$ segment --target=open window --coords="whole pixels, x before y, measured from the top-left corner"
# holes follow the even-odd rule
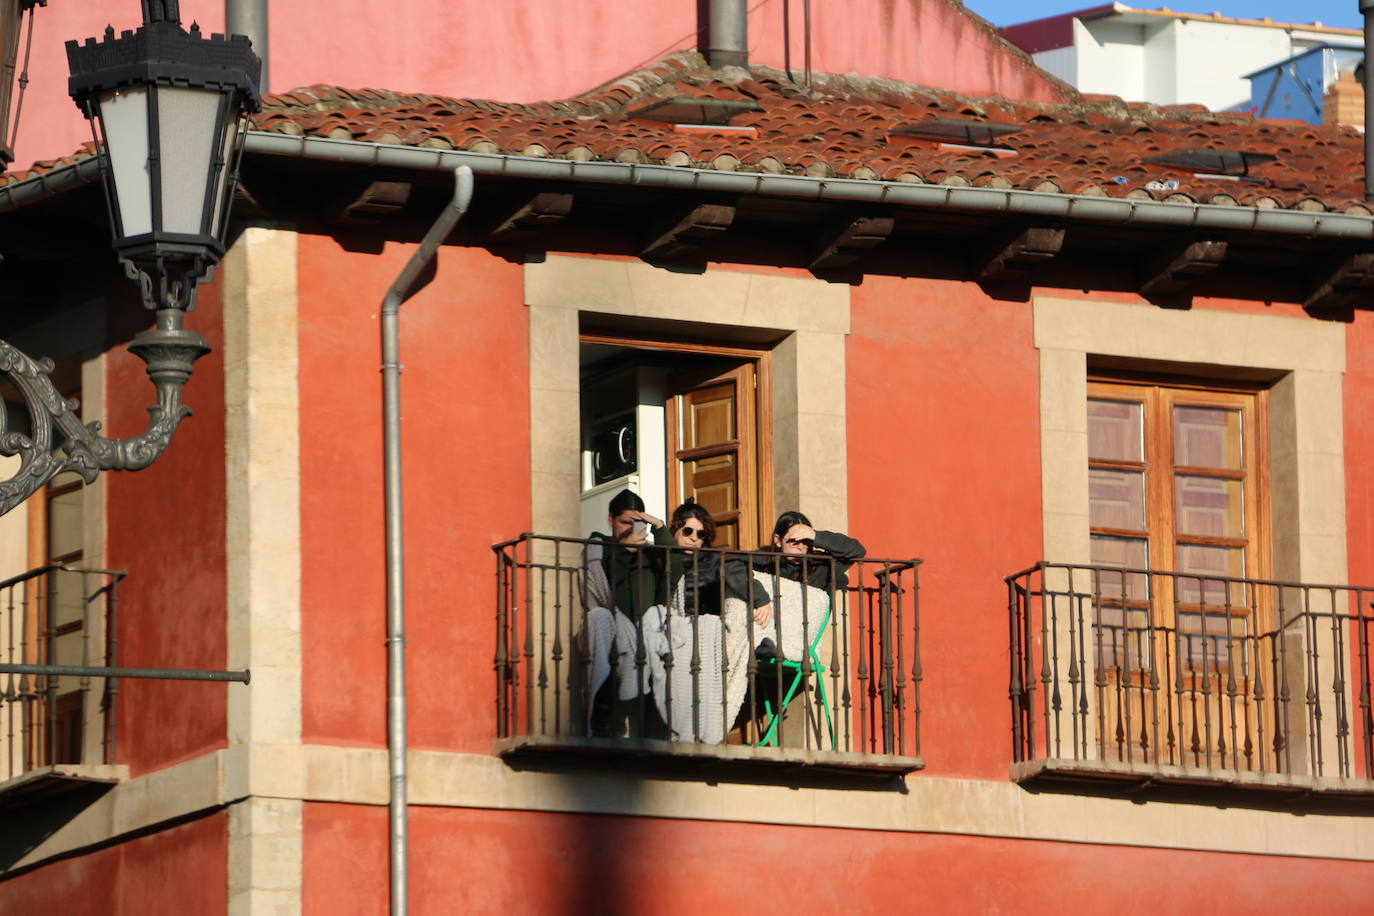
[[[707,508],[716,524],[716,547],[752,549],[771,523],[771,461],[765,431],[769,425],[768,352],[673,342],[584,335],[579,353],[581,370],[581,535],[605,529],[607,502],[623,487],[641,494],[650,513],[664,517],[688,498]]]

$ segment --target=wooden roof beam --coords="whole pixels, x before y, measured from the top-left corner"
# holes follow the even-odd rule
[[[1340,257],[1330,262],[1317,275],[1311,292],[1304,302],[1304,308],[1310,312],[1324,314],[1349,311],[1362,300],[1367,300],[1374,285],[1374,253],[1363,252]]]
[[[848,267],[869,250],[885,241],[891,235],[896,221],[891,217],[859,217],[849,221],[837,231],[832,231],[823,237],[817,253],[809,265],[813,271],[828,271]]]
[[[988,250],[972,265],[975,280],[981,284],[995,286],[1028,284],[1032,270],[1058,256],[1062,248],[1066,232],[1063,228],[1030,227],[1021,231],[1003,243]]]
[[[338,197],[325,215],[325,221],[330,224],[359,226],[372,224],[387,216],[394,214],[406,205],[410,198],[412,185],[409,181],[375,180],[353,188]]]
[[[1168,298],[1186,295],[1199,280],[1211,273],[1224,262],[1227,250],[1226,241],[1209,240],[1187,243],[1180,248],[1171,248],[1153,259],[1142,273],[1139,294],[1147,298]]]
[[[640,257],[649,260],[672,261],[694,256],[705,243],[722,235],[731,226],[737,210],[733,205],[701,204],[691,208],[685,215],[664,224],[651,234],[651,241],[640,250]]]
[[[570,193],[543,192],[532,195],[522,204],[498,219],[488,236],[492,241],[507,242],[535,235],[563,221],[571,213],[574,196]]]

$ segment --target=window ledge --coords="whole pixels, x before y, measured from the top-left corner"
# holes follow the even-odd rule
[[[111,785],[128,779],[128,767],[124,765],[101,765],[59,764],[29,770],[0,783],[0,811],[18,808],[91,786]]]
[[[642,739],[565,736],[525,736],[497,739],[494,744],[495,753],[503,759],[578,755],[582,756],[625,757],[719,764],[729,762],[747,766],[802,767],[884,777],[899,776],[925,768],[921,758],[915,757],[781,747],[764,747],[728,744],[701,744]]]
[[[1052,783],[1094,784],[1140,790],[1152,787],[1215,789],[1243,792],[1247,794],[1294,797],[1365,798],[1374,802],[1374,780],[1292,774],[1262,773],[1223,768],[1185,767],[1175,765],[1045,758],[1014,763],[1011,768],[1011,779],[1024,786]]]

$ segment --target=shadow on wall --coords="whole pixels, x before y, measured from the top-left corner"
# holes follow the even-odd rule
[[[827,771],[784,764],[636,756],[631,754],[608,756],[575,752],[506,757],[512,770],[540,772],[552,777],[557,786],[548,797],[555,807],[571,814],[552,845],[561,850],[564,865],[560,873],[566,889],[560,911],[570,916],[631,916],[644,910],[644,894],[653,892],[646,884],[643,860],[672,856],[672,841],[651,809],[652,798],[674,791],[673,783],[704,785],[708,793],[721,784],[746,785],[767,788],[882,792],[905,795],[908,791],[903,776],[864,774],[851,771]],[[703,811],[720,811],[721,805],[706,804]]]
[[[4,825],[0,832],[0,873],[8,871],[61,829],[74,821],[114,787],[108,784],[83,783],[58,794],[23,800],[0,808],[0,822]]]

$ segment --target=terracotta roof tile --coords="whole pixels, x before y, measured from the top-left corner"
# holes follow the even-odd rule
[[[317,85],[267,97],[254,126],[268,132],[587,160],[644,162],[719,169],[909,181],[1239,205],[1364,212],[1362,136],[1351,128],[1256,120],[1244,114],[1211,112],[1198,105],[1157,106],[1106,96],[1082,96],[1069,103],[1036,103],[996,98],[977,98],[885,80],[820,76],[807,88],[767,68],[710,70],[698,55],[682,51],[575,98],[527,104]],[[730,124],[755,128],[752,132],[676,130],[672,124],[629,117],[628,113],[655,101],[675,97],[752,101],[761,109],[737,114]],[[972,150],[893,134],[896,128],[935,118],[963,118],[1021,125],[1021,130],[1001,137],[1002,152]],[[1269,153],[1278,160],[1252,167],[1242,180],[1199,177],[1194,171],[1145,162],[1144,158],[1171,150],[1199,147]],[[90,154],[89,143],[74,158],[33,164],[29,175]],[[10,174],[10,183],[28,175]]]

